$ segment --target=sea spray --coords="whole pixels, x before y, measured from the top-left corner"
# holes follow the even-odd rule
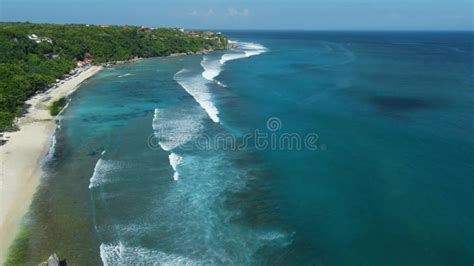
[[[204,56],[202,62],[201,60],[201,65],[204,69],[203,73],[202,71],[202,76],[206,79],[210,81],[214,81],[214,78],[218,76],[220,73],[222,69],[222,64],[217,60],[213,60],[209,57],[208,56]]]
[[[163,141],[161,141],[162,136],[159,133],[160,129],[158,126],[158,120],[160,111],[159,109],[155,109],[152,123],[152,127],[155,132],[154,134],[157,139],[159,140],[158,143],[163,150],[168,151],[172,149],[172,147],[168,147]]]
[[[182,88],[186,90],[196,101],[206,112],[212,121],[219,124],[219,118],[218,116],[219,112],[212,100],[212,96],[206,84],[207,81],[200,76],[196,76],[186,77],[183,75],[187,73],[187,69],[182,69],[174,75],[174,80],[180,84]]]
[[[253,264],[257,252],[270,246],[280,245],[285,237],[280,235],[278,230],[260,233],[258,229],[246,228],[227,222],[237,216],[240,211],[225,205],[225,197],[230,192],[242,191],[245,187],[245,178],[240,178],[241,170],[233,166],[225,152],[216,151],[209,154],[205,151],[180,149],[189,141],[201,134],[219,132],[224,128],[219,125],[211,125],[212,113],[206,104],[213,106],[219,119],[212,92],[217,86],[203,75],[202,71],[197,64],[192,70],[182,70],[174,75],[175,79],[186,92],[177,90],[177,96],[187,92],[191,97],[180,97],[176,102],[160,104],[160,108],[154,109],[152,125],[155,137],[154,144],[169,152],[155,151],[139,151],[135,154],[128,154],[130,159],[138,158],[151,168],[155,167],[159,170],[150,172],[150,181],[121,184],[119,180],[120,174],[107,173],[101,184],[101,189],[91,190],[95,197],[100,211],[98,230],[101,237],[100,254],[104,265],[155,264],[208,264]],[[133,225],[133,231],[119,227],[112,229],[110,225]],[[109,156],[103,157],[98,172],[109,162]],[[124,200],[130,198],[131,191],[141,191],[134,200]],[[214,60],[211,65],[221,64],[218,55],[207,60]],[[231,242],[221,237],[228,235],[234,236]],[[127,202],[128,210],[122,210],[123,202]],[[218,75],[214,72],[208,78],[217,79]],[[146,127],[146,137],[149,133],[149,123]],[[171,176],[178,182],[170,181]],[[160,162],[156,162],[155,158],[160,158]],[[170,173],[170,165],[174,172]],[[108,197],[113,193],[114,197]]]
[[[234,52],[226,53],[218,60],[214,60],[209,56],[204,56],[201,64],[204,70],[202,75],[206,80],[217,82],[220,86],[226,86],[220,82],[214,79],[219,76],[223,69],[223,65],[227,62],[233,60],[241,59],[261,54],[267,52],[268,50],[266,47],[260,44],[247,42],[232,42],[236,44],[236,48],[232,50]]]
[[[223,55],[220,60],[212,60],[209,56],[204,56],[201,65],[204,70],[201,74],[201,76],[190,76],[186,75],[190,71],[183,69],[175,74],[174,78],[199,104],[207,113],[213,122],[219,123],[219,112],[213,101],[213,97],[209,90],[208,85],[206,81],[214,81],[220,85],[225,87],[226,86],[214,79],[222,72],[222,66],[228,61],[258,55],[269,50],[264,46],[256,43],[244,42],[236,42],[237,48],[234,50],[239,53],[228,53]]]
[[[260,44],[248,42],[240,42],[239,41],[238,46],[241,50],[243,50],[247,57],[256,56],[254,55],[259,55],[268,51],[268,49],[264,46]]]
[[[154,114],[152,125],[153,128],[155,132],[154,135],[157,140],[158,138],[158,143],[162,150],[163,149],[165,151],[169,151],[176,147],[173,146],[169,144],[173,144],[172,143],[165,141],[162,140],[164,137],[162,133],[163,133],[163,129],[158,126],[159,124],[158,120],[159,118],[160,111],[159,109],[155,109]]]
[[[94,168],[93,174],[91,178],[90,179],[89,189],[93,188],[94,187],[99,186],[101,182],[101,177],[102,179],[104,174],[102,171],[103,159],[101,158],[99,158]]]
[[[180,156],[174,153],[171,153],[169,156],[169,158],[170,164],[174,172],[173,177],[173,178],[176,182],[179,178],[179,174],[177,169],[178,165],[182,164],[183,160],[184,159]]]
[[[94,168],[93,174],[90,180],[89,189],[103,185],[109,183],[113,181],[117,181],[117,177],[113,173],[118,173],[127,169],[131,169],[135,166],[133,164],[125,161],[106,159],[103,157],[107,152],[103,151]],[[114,176],[114,179],[110,178]]]
[[[125,74],[119,75],[118,78],[120,78],[127,77],[133,75],[131,73],[127,73]]]
[[[219,81],[215,79],[218,75],[219,76],[222,71],[223,64],[219,61],[221,60],[213,59],[212,59],[208,56],[204,56],[201,62],[201,66],[203,67],[204,71],[202,72],[202,76],[207,80],[217,83],[218,85],[223,87],[227,87],[226,85]]]
[[[105,149],[103,152],[102,150],[100,157],[95,165],[92,177],[90,179],[89,189],[93,188],[105,183],[105,175],[109,172],[113,170],[116,170],[116,164],[115,162],[110,160],[106,160],[103,158],[106,153]]]
[[[230,61],[245,58],[247,57],[245,53],[241,52],[237,52],[233,53],[227,53],[221,56],[220,62],[223,66],[226,62]]]
[[[52,160],[54,156],[56,148],[57,140],[57,136],[56,138],[57,131],[60,129],[59,124],[55,131],[51,137],[51,142],[50,147],[48,151],[48,153],[41,162],[42,167],[43,166]]]
[[[103,242],[100,246],[100,256],[104,265],[106,266],[113,265],[193,265],[206,264],[203,260],[203,262],[194,261],[186,257],[173,254],[168,254],[164,252],[152,250],[142,247],[125,246],[120,240],[117,244],[105,244]]]
[[[160,147],[165,151],[170,151],[188,142],[197,136],[203,128],[202,121],[206,117],[204,112],[202,112],[200,107],[198,105],[194,106],[187,106],[187,115],[183,115],[179,112],[171,107],[167,109],[155,109],[152,125],[154,132],[154,136]]]
[[[231,53],[227,53],[222,56],[219,62],[223,65],[227,62],[229,61],[236,60],[253,56],[259,55],[268,51],[268,48],[260,44],[248,42],[238,42],[234,41],[233,43],[234,43],[236,47]]]

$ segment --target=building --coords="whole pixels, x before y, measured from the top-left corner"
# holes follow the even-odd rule
[[[28,37],[31,41],[32,40],[36,42],[36,43],[47,42],[51,44],[53,44],[53,42],[50,38],[42,36],[38,36],[36,34],[32,34],[28,35]]]

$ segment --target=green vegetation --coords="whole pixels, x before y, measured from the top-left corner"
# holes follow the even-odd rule
[[[45,89],[57,79],[61,79],[75,67],[78,60],[82,60],[91,54],[94,64],[131,59],[135,57],[152,57],[169,55],[173,53],[188,53],[209,50],[225,49],[227,45],[227,39],[224,35],[202,32],[186,32],[176,29],[155,29],[133,26],[119,26],[67,25],[20,23],[0,23],[0,131],[12,126],[13,119],[23,111],[23,105],[26,100],[38,91]]]
[[[66,98],[64,97],[61,98],[55,101],[49,106],[48,107],[49,111],[51,115],[51,116],[55,116],[59,114],[64,107],[66,103]]]
[[[25,265],[27,256],[26,252],[28,251],[29,240],[31,233],[29,229],[26,225],[22,225],[22,227],[20,230],[11,246],[9,247],[8,254],[6,261],[4,265],[6,266],[15,265]]]

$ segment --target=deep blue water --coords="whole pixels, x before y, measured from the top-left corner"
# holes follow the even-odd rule
[[[79,200],[63,204],[59,210],[80,209],[71,215],[74,226],[58,217],[56,231],[69,231],[60,237],[71,241],[64,248],[50,243],[47,250],[61,250],[66,258],[79,249],[109,265],[148,264],[240,264],[377,265],[471,265],[474,261],[474,120],[474,37],[473,33],[411,32],[236,32],[225,32],[236,42],[237,48],[207,55],[150,59],[106,69],[91,79],[73,96],[56,135],[57,141],[54,157],[49,164],[49,179],[45,178],[44,194],[51,190],[64,199],[74,197]],[[58,205],[40,192],[36,204],[45,208]],[[267,146],[248,136],[256,131],[267,136]],[[89,235],[88,247],[77,246],[78,235]],[[232,137],[238,144],[247,143],[246,147],[230,147]],[[314,136],[311,148],[303,142],[307,136]],[[70,256],[71,261],[84,262],[87,258]],[[284,136],[298,140],[290,147]],[[67,183],[77,186],[64,192]]]

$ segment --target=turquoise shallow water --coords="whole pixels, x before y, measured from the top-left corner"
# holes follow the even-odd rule
[[[56,135],[54,154],[45,166],[48,172],[32,206],[31,226],[36,229],[31,239],[30,255],[33,262],[44,253],[59,252],[71,262],[86,264],[104,263],[110,265],[147,264],[250,264],[369,265],[469,265],[474,261],[474,197],[474,148],[473,135],[474,41],[472,33],[227,32],[237,45],[237,49],[200,56],[149,59],[104,70],[85,84],[73,96]],[[263,146],[253,137],[243,149],[231,148],[216,140],[229,137],[242,144],[246,136],[256,131],[279,140],[285,134],[300,137],[317,136],[314,147]],[[45,215],[43,210],[52,210],[53,215]],[[61,246],[50,239],[61,239]]]

